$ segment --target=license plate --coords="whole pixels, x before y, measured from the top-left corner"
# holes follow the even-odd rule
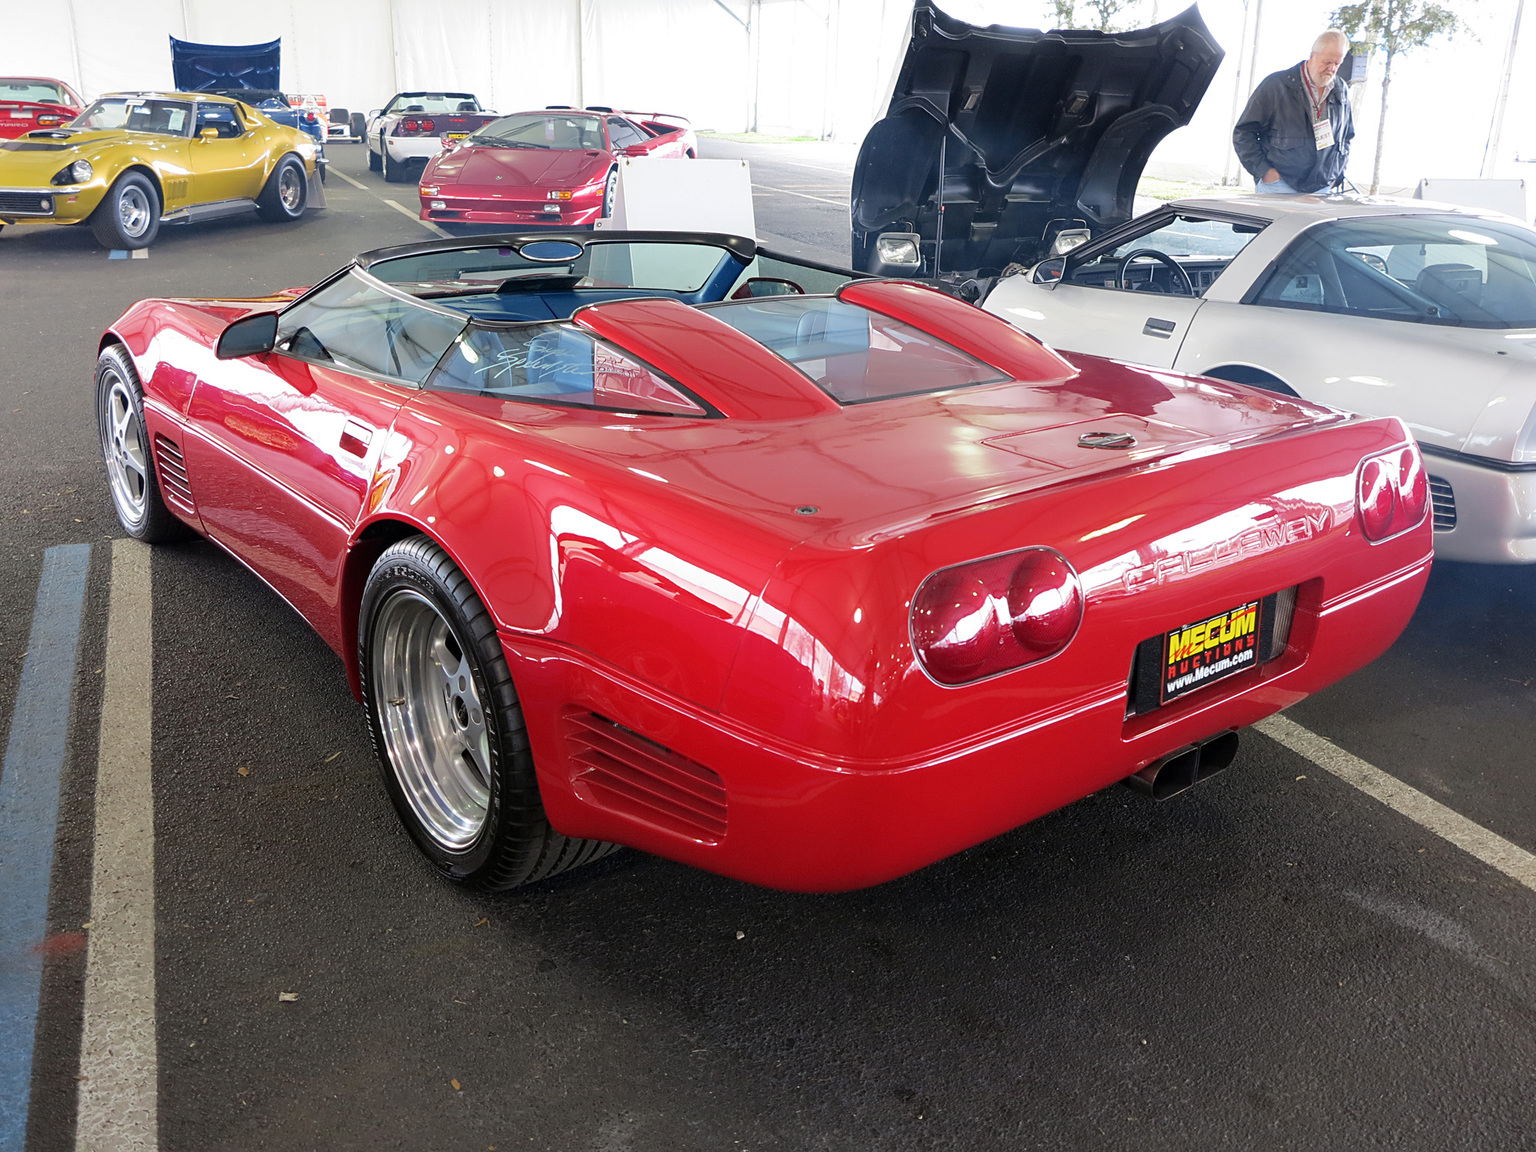
[[[1161,700],[1164,704],[1257,665],[1258,652],[1260,601],[1252,601],[1168,632],[1164,636]]]
[[[467,132],[451,132],[444,135],[446,139],[454,139],[454,140],[467,138],[468,134]]]

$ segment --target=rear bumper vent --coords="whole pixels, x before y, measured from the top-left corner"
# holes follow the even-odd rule
[[[158,433],[154,436],[155,464],[163,495],[186,511],[193,512],[195,508],[182,453],[176,444]]]
[[[692,839],[714,844],[724,839],[727,826],[727,794],[720,776],[707,768],[596,714],[571,710],[564,714],[561,727],[571,758],[573,784],[579,797],[600,807]]]
[[[1434,531],[1449,531],[1456,527],[1457,517],[1454,493],[1450,482],[1431,474],[1428,478],[1432,505]]]

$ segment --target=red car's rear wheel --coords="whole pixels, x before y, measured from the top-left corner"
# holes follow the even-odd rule
[[[493,623],[470,584],[442,549],[425,537],[411,537],[390,547],[380,556],[367,581],[362,598],[359,659],[364,700],[386,787],[404,824],[423,853],[452,881],[487,889],[503,889],[544,878],[609,853],[616,845],[565,837],[550,826],[544,814],[517,696]]]

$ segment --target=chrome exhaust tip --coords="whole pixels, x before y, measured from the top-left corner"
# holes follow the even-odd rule
[[[1127,785],[1156,801],[1167,799],[1224,770],[1233,763],[1240,745],[1237,731],[1230,730],[1164,756],[1124,780]]]

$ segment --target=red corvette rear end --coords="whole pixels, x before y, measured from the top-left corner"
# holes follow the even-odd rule
[[[36,129],[56,128],[71,121],[83,108],[83,101],[66,83],[55,79],[20,77],[0,77],[0,139],[14,139]]]

